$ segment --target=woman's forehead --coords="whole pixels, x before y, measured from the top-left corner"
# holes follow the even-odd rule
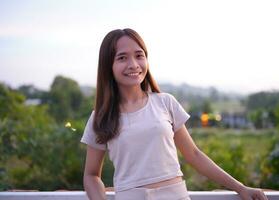
[[[124,52],[128,52],[143,51],[143,50],[136,41],[131,38],[128,36],[124,36],[122,37],[117,41],[116,46],[116,51],[117,53]]]

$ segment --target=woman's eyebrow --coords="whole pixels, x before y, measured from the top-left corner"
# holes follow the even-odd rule
[[[125,52],[120,52],[115,54],[117,55],[115,56],[120,56],[127,55],[127,53]],[[142,50],[136,50],[135,53],[144,53],[144,51]]]
[[[142,50],[136,50],[135,53],[144,53],[144,51]]]
[[[125,52],[120,52],[115,55],[117,56],[122,56],[128,54]]]

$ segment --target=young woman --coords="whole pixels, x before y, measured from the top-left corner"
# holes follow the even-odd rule
[[[97,89],[95,108],[88,121],[81,142],[87,144],[87,150],[84,174],[84,187],[90,200],[105,200],[105,187],[100,177],[105,153],[107,151],[115,167],[114,180],[115,200],[190,200],[177,157],[177,149],[181,152],[187,162],[199,172],[214,181],[238,193],[243,200],[258,199],[263,200],[267,199],[261,190],[247,187],[236,180],[220,168],[202,152],[198,148],[191,138],[184,124],[190,117],[172,95],[165,93],[160,93],[159,88],[152,76],[149,69],[147,49],[142,39],[137,32],[131,29],[113,30],[106,35],[100,47],[98,68]]]

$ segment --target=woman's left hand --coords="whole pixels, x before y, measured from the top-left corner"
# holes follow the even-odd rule
[[[242,200],[268,200],[268,199],[262,190],[258,188],[253,188],[245,186],[238,192]]]

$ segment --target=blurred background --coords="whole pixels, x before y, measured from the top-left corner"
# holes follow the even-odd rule
[[[0,190],[22,189],[27,190],[83,190],[82,177],[85,154],[85,146],[79,142],[82,135],[84,126],[94,106],[98,53],[99,47],[104,36],[113,29],[130,27],[136,30],[144,39],[148,48],[150,68],[162,91],[172,93],[191,116],[186,125],[198,146],[221,167],[242,182],[250,186],[279,189],[279,45],[279,1],[273,1],[183,1],[145,0],[136,2],[125,0],[114,1],[110,0],[98,1],[71,1],[0,0]],[[184,159],[179,155],[181,165],[189,190],[210,190],[222,188],[195,172],[188,166]],[[107,188],[112,186],[113,165],[106,156],[102,177]]]

